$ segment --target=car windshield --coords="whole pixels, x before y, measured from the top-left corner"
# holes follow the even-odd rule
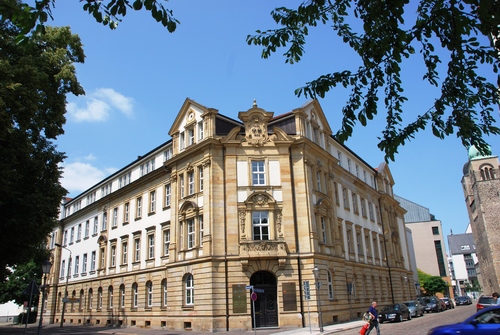
[[[483,304],[492,304],[493,302],[493,298],[491,297],[480,297],[478,303]]]
[[[415,303],[412,301],[407,301],[409,302],[405,302],[404,304],[409,307],[411,307],[415,306]]]
[[[391,311],[395,310],[395,305],[387,305],[389,306],[385,306],[382,310],[384,312],[389,311]]]

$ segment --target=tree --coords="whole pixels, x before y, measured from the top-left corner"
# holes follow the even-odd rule
[[[46,258],[43,253],[35,255],[35,258],[25,263],[14,266],[11,270],[11,272],[8,276],[7,280],[0,282],[0,304],[12,301],[19,305],[22,305],[24,301],[29,301],[29,297],[22,294],[25,289],[29,286],[32,280],[35,280],[39,288],[42,277],[42,271],[41,264]],[[37,305],[38,295],[33,297],[33,305]]]
[[[271,15],[280,28],[261,31],[247,37],[247,44],[263,46],[262,57],[267,59],[281,47],[286,47],[285,62],[292,64],[300,61],[305,51],[306,38],[311,27],[329,23],[336,34],[358,54],[361,64],[356,70],[345,69],[322,75],[296,90],[296,96],[323,97],[337,86],[353,88],[343,110],[342,126],[335,136],[342,142],[352,136],[353,128],[358,122],[364,126],[377,115],[382,101],[386,112],[386,125],[379,140],[378,146],[385,154],[386,160],[393,160],[399,146],[414,138],[417,132],[430,126],[434,135],[440,139],[455,133],[465,147],[475,145],[484,155],[489,148],[482,136],[492,134],[500,134],[500,129],[495,126],[492,111],[498,106],[500,78],[498,74],[496,84],[481,76],[478,64],[485,64],[497,75],[500,61],[498,54],[500,47],[500,0],[457,0],[453,1],[421,0],[412,24],[407,24],[406,9],[411,6],[409,0],[380,1],[320,0],[306,0],[296,9],[281,7],[274,10]],[[404,124],[403,118],[405,98],[401,72],[404,62],[414,58],[418,48],[426,69],[421,78],[432,86],[439,88],[440,92],[431,106],[425,106],[415,120]],[[449,57],[441,56],[443,52]]]
[[[120,21],[125,17],[129,9],[138,10],[144,9],[150,12],[153,18],[167,28],[169,32],[174,32],[179,21],[173,17],[173,12],[165,8],[159,0],[109,0],[105,1],[91,0],[80,0],[83,4],[83,10],[92,15],[97,22],[107,25],[112,29],[115,29]],[[43,32],[46,23],[49,17],[52,18],[51,8],[55,7],[56,0],[36,0],[34,7],[26,3],[19,0],[8,0],[0,2],[0,13],[4,18],[9,20],[15,24],[20,30],[19,38],[23,38],[34,32],[35,33]]]
[[[448,285],[441,277],[437,276],[433,276],[422,271],[418,269],[418,276],[420,287],[424,290],[427,295],[434,295],[439,292],[441,293],[446,291],[448,289]]]
[[[61,170],[59,166],[65,157],[63,153],[57,151],[52,141],[62,134],[65,121],[66,94],[71,93],[77,95],[85,93],[76,78],[73,62],[84,62],[84,54],[79,36],[71,34],[69,27],[61,28],[46,27],[45,33],[34,35],[23,44],[15,43],[20,30],[7,21],[0,21],[0,158],[0,212],[3,216],[0,225],[0,282],[10,273],[9,269],[26,262],[44,251],[47,237],[57,223],[59,208],[62,198],[68,192],[60,185]]]

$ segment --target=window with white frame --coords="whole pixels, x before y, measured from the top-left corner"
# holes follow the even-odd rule
[[[355,173],[357,178],[359,178],[359,167],[356,163],[355,168]]]
[[[65,260],[62,260],[61,265],[61,267],[60,278],[64,278],[65,276]]]
[[[343,204],[344,208],[348,209],[350,208],[349,205],[348,192],[346,188],[342,188]]]
[[[203,228],[203,215],[199,215],[198,217],[199,233],[199,245],[201,249],[203,246]]]
[[[321,186],[321,171],[316,171],[316,175],[317,187],[317,191],[321,192],[322,191]]]
[[[140,260],[140,239],[141,238],[137,237],[135,238],[134,239],[134,262],[139,262]]]
[[[252,211],[252,222],[253,236],[253,240],[270,240],[269,231],[269,220],[267,211]]]
[[[119,177],[119,188],[123,187],[127,185],[131,182],[131,173],[130,171]]]
[[[185,305],[194,305],[194,279],[192,274],[188,273],[189,274],[186,274],[184,282],[185,282]]]
[[[120,287],[120,308],[125,308],[125,285],[121,284]]]
[[[83,253],[82,268],[82,274],[86,274],[87,270],[87,268],[88,256],[86,252],[84,255]]]
[[[129,222],[130,214],[130,203],[128,202],[124,204],[124,219],[123,217],[124,223],[128,223]]]
[[[113,209],[113,217],[112,221],[113,219],[112,226],[114,228],[116,228],[118,224],[118,208],[116,207],[114,208]]]
[[[361,197],[360,200],[361,208],[361,212],[362,216],[366,218],[367,214],[366,209],[366,201],[365,199]]]
[[[77,233],[77,242],[81,240],[82,230],[82,224],[80,224],[82,223],[78,224]]]
[[[164,155],[164,161],[166,161],[172,158],[173,152],[172,147],[169,147],[169,148],[165,150]]]
[[[265,161],[263,160],[253,160],[251,166],[252,164],[252,185],[254,186],[265,185]]]
[[[179,177],[180,191],[180,197],[183,198],[184,198],[185,194],[184,189],[184,175],[182,174],[181,173]]]
[[[190,128],[187,130],[188,136],[188,144],[189,146],[194,144],[195,142],[195,133],[194,128]]]
[[[122,242],[122,260],[121,264],[126,265],[128,261],[128,242]]]
[[[84,237],[87,238],[89,237],[90,229],[90,223],[88,219],[85,224],[85,231],[84,235],[85,233]]]
[[[141,218],[142,216],[142,197],[138,197],[136,200],[136,218]]]
[[[155,253],[154,255],[155,249],[155,238],[154,234],[149,234],[148,237],[148,259],[154,259]]]
[[[204,137],[204,128],[203,121],[199,121],[198,124],[198,141],[201,141]]]
[[[87,195],[87,205],[89,205],[93,203],[94,201],[95,203],[96,197],[96,192],[92,192],[91,194]]]
[[[133,283],[132,288],[132,308],[137,308],[138,306],[138,285],[137,283]]]
[[[163,231],[163,254],[164,256],[168,256],[169,255],[170,239],[170,229],[167,229]]]
[[[184,150],[185,146],[185,134],[184,132],[180,132],[179,139],[179,147],[180,151]]]
[[[91,287],[88,292],[88,309],[91,310],[92,310],[93,306],[93,290]]]
[[[102,287],[99,287],[98,290],[98,304],[97,308],[100,309],[102,309],[103,303],[103,294]]]
[[[356,237],[357,249],[358,255],[363,255],[362,235],[361,233],[362,232],[358,232],[356,233]]]
[[[113,288],[114,287],[110,286],[108,288],[108,295],[109,299],[108,304],[108,308],[111,309],[113,308]]]
[[[96,251],[92,251],[91,256],[90,270],[91,272],[95,271],[96,267]]]
[[[199,166],[201,167],[198,167],[198,179],[199,191],[202,192],[204,187],[203,182],[203,178],[204,170],[203,166]]]
[[[154,213],[156,210],[156,191],[154,190],[150,192],[150,213]]]
[[[347,250],[350,254],[351,253],[353,252],[352,245],[352,230],[348,229],[350,230],[347,230],[346,239],[347,237]]]
[[[351,166],[351,160],[349,157],[347,160],[347,167],[349,172],[351,172],[352,167]]]
[[[339,151],[337,151],[338,164],[342,167],[343,166],[342,163],[342,153]]]
[[[352,193],[351,195],[352,197],[353,211],[354,213],[358,213],[358,206],[357,195],[356,193]]]
[[[171,184],[169,183],[165,185],[165,207],[170,207],[171,203]]]
[[[365,170],[363,170],[363,180],[366,184],[367,182],[367,174]]]
[[[369,212],[369,216],[370,220],[374,221],[374,216],[373,203],[369,202],[368,208]]]
[[[103,231],[107,230],[107,212],[103,212],[102,215],[102,224],[101,231]]]
[[[186,220],[187,224],[187,239],[188,237],[187,243],[188,249],[190,249],[194,248],[195,242],[195,225],[194,218],[191,218]]]
[[[321,234],[322,242],[325,243],[327,242],[326,226],[325,219],[322,215],[320,218],[321,224]]]
[[[167,279],[163,279],[161,282],[162,298],[162,304],[161,302],[162,307],[166,307],[168,302],[167,282]]]
[[[105,184],[102,188],[101,186],[101,197],[103,197],[109,195],[112,191],[112,184],[110,183],[106,185]]]
[[[140,173],[141,177],[151,172],[155,169],[155,160],[154,158],[147,161],[140,165]]]
[[[333,300],[334,298],[333,283],[332,276],[330,272],[331,271],[327,271],[327,276],[328,294],[329,300]]]
[[[151,308],[153,305],[153,285],[151,281],[148,281],[146,284],[146,306],[147,308]]]
[[[194,194],[194,187],[195,183],[194,178],[194,171],[190,171],[187,173],[188,179],[188,194],[190,195]]]
[[[66,229],[64,232],[63,243],[63,245],[66,246],[67,244],[68,235],[68,231]]]
[[[71,228],[70,239],[70,244],[72,244],[74,242],[75,228],[73,227]]]
[[[79,268],[80,260],[79,256],[75,256],[75,263],[74,268],[75,266],[74,274],[77,275],[79,274]]]
[[[98,218],[96,215],[94,218],[93,231],[93,235],[97,235],[98,231]]]
[[[116,245],[112,245],[111,247],[110,260],[110,265],[111,267],[115,267],[116,265]]]

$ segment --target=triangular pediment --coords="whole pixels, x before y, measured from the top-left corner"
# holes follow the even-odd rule
[[[311,100],[306,103],[300,108],[303,113],[305,113],[306,117],[314,126],[318,126],[322,131],[328,134],[332,134],[332,130],[329,124],[322,108],[318,101],[319,100]]]
[[[180,110],[169,131],[169,134],[172,138],[176,134],[183,131],[187,128],[196,123],[202,121],[202,116],[209,111],[218,113],[218,111],[200,104],[193,100],[188,98],[186,98]]]

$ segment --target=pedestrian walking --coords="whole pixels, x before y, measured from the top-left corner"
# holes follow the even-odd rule
[[[496,305],[500,305],[499,294],[498,292],[494,292],[492,295],[493,299],[493,304]]]
[[[372,329],[375,328],[376,328],[377,335],[380,335],[380,329],[378,317],[378,313],[376,309],[377,305],[377,303],[375,300],[371,305],[367,312],[369,312],[371,317],[370,324],[368,330],[365,335],[369,335]]]

